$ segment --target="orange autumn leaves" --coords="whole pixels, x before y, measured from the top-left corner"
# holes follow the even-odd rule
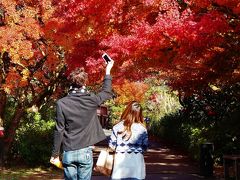
[[[117,96],[115,100],[116,103],[119,104],[125,104],[129,102],[129,101],[136,100],[140,102],[143,102],[145,97],[145,94],[149,87],[147,84],[140,82],[131,82],[127,80],[125,80],[122,84],[116,85],[113,87],[115,92]]]
[[[7,52],[9,63],[9,67],[5,67],[5,72],[2,72],[5,80],[5,84],[1,85],[4,90],[9,95],[14,88],[23,87],[28,85],[27,79],[30,74],[28,67],[29,63],[32,59],[34,55],[33,45],[33,41],[34,41],[40,38],[41,34],[40,28],[38,23],[35,17],[37,13],[36,9],[27,6],[23,9],[20,8],[16,2],[17,1],[1,1],[0,7],[4,13],[4,25],[0,27],[0,51],[1,55],[0,59],[4,59],[3,54]]]
[[[49,80],[45,75],[57,70],[62,61],[59,57],[58,50],[59,48],[52,44],[47,38],[43,29],[44,27],[44,23],[50,19],[54,11],[54,7],[52,5],[52,0],[44,0],[40,2],[36,1],[18,0],[20,1],[11,0],[6,1],[0,1],[1,18],[0,35],[0,64],[1,70],[0,85],[0,89],[4,90],[6,94],[16,95],[18,88],[27,90],[31,85],[31,91],[36,91],[37,94],[42,91],[44,86],[48,86]]]

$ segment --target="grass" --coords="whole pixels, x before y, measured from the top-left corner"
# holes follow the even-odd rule
[[[63,174],[62,170],[60,170],[50,167],[52,168],[43,168],[39,167],[35,168],[21,167],[12,167],[10,168],[3,168],[1,171],[0,176],[0,180],[40,180],[62,180],[63,178]]]

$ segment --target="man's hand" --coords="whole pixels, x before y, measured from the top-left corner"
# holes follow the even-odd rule
[[[59,156],[57,157],[51,157],[50,159],[50,163],[61,169],[63,169],[63,166],[61,160],[60,162]]]
[[[111,58],[111,61],[107,63],[106,70],[106,75],[110,75],[110,72],[113,66],[114,62]]]
[[[52,163],[52,164],[56,161],[60,161],[59,156],[55,157],[51,157],[50,159],[50,163]]]

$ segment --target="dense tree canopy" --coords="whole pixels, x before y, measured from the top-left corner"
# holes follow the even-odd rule
[[[138,80],[150,76],[165,78],[174,88],[197,89],[209,83],[218,83],[222,84],[239,81],[239,37],[240,25],[239,21],[240,7],[238,0],[227,1],[223,0],[206,0],[202,1],[180,0],[136,0],[132,1],[124,0],[108,0],[103,3],[99,0],[62,0],[58,1],[52,0],[36,1],[20,0],[0,1],[1,37],[1,66],[5,68],[2,77],[6,82],[2,83],[2,90],[8,93],[13,92],[14,87],[19,87],[30,85],[28,77],[33,75],[44,84],[48,81],[47,74],[55,69],[59,62],[59,56],[65,52],[69,72],[78,66],[84,66],[91,75],[90,82],[95,82],[102,70],[103,65],[101,55],[105,50],[117,61],[114,75],[119,82],[124,82],[124,79]],[[43,63],[43,59],[45,63],[43,73],[35,72]]]
[[[55,4],[56,10],[53,19],[47,24],[45,29],[50,37],[66,48],[68,52],[67,63],[70,70],[78,66],[85,66],[94,80],[99,74],[101,69],[102,63],[100,56],[103,51],[107,51],[116,61],[115,75],[120,83],[126,78],[134,80],[138,80],[152,75],[161,77],[169,81],[172,86],[177,89],[199,89],[211,83],[221,84],[222,85],[234,82],[239,81],[239,36],[240,26],[239,22],[240,4],[237,0],[228,1],[222,0],[187,1],[165,0],[137,0],[133,1],[121,0],[116,1],[108,0],[104,2],[96,0],[93,1],[63,0]]]

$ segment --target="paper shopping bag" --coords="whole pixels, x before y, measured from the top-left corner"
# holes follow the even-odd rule
[[[95,166],[94,170],[101,173],[102,174],[108,176],[110,176],[112,172],[114,159],[114,154],[110,154],[109,150],[105,149],[103,150],[101,150],[97,160],[96,166]]]

